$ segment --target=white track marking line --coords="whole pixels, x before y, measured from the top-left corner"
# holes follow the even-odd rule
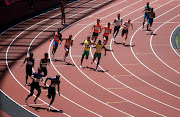
[[[170,39],[170,44],[172,49],[179,58],[180,56],[178,53],[177,53],[172,44],[171,39],[172,36],[177,27],[179,27],[180,25],[180,23],[173,31],[171,34]]]
[[[25,108],[14,100],[10,97],[4,92],[3,93],[2,89],[0,89],[1,92],[11,100],[19,106],[25,110],[38,117],[39,117],[39,116]]]
[[[143,94],[139,92],[141,94],[144,96],[149,97],[147,98],[153,99],[153,100],[165,105],[172,108],[176,110],[180,110],[172,106],[166,104],[157,100]],[[172,1],[166,3],[166,4],[164,4],[157,8],[161,8],[163,6],[173,1],[174,0],[170,0]],[[81,31],[76,34],[74,38],[83,30],[87,27],[88,26],[84,27]],[[72,58],[72,60],[73,62],[80,71],[85,75],[77,66],[73,60]],[[132,89],[135,91],[136,91],[136,90]],[[100,18],[103,19],[105,18]],[[90,23],[89,25],[91,25]],[[141,16],[140,15],[140,17],[141,17]],[[94,22],[93,21],[93,23],[94,23]],[[71,51],[70,50],[70,52],[71,52]],[[71,56],[71,53],[70,54]],[[113,78],[113,77],[112,76],[112,78]],[[138,92],[139,91],[137,91],[137,92]]]
[[[180,87],[180,85],[177,84],[163,77],[152,70],[148,67],[141,61],[139,59],[134,52],[132,47],[130,47],[131,49],[131,51],[135,58],[146,68],[150,71],[158,76],[163,79],[170,83],[171,83],[176,86],[179,87]],[[165,12],[157,17],[154,19],[156,19],[169,12],[175,9],[180,6],[180,5],[177,6],[171,9],[166,12]],[[130,45],[132,45],[132,41],[134,37],[134,36],[142,27],[142,26],[136,30],[132,36],[130,41]],[[178,96],[172,95],[174,97],[180,99]],[[169,92],[169,94],[170,94],[170,93]]]
[[[32,41],[29,46],[27,54],[28,54],[30,47],[36,38],[42,33],[46,30],[54,25],[55,24],[51,25],[38,34]],[[100,116],[102,115],[98,115],[97,113],[94,113],[94,112],[87,109],[81,106],[76,103],[73,104],[75,104],[86,110],[87,110],[92,113],[98,116]],[[78,14],[82,13],[88,10],[93,9],[91,8],[89,9],[88,9],[79,13]],[[112,0],[110,0],[108,1],[107,1],[103,3],[102,4],[104,4],[110,1]],[[100,4],[95,6],[95,7],[100,6],[98,5],[102,5]],[[76,14],[72,16],[71,17],[78,15]],[[125,0],[120,3],[127,1]],[[55,25],[57,23],[56,21]],[[130,115],[129,113],[128,115]],[[93,6],[93,8],[94,8],[94,7]],[[69,16],[69,18],[70,18],[70,17]],[[52,61],[51,62],[52,64]],[[65,98],[66,98],[66,97],[65,96]]]
[[[78,68],[73,59],[72,60],[75,65],[79,70],[81,72],[90,80],[102,88],[105,88],[100,85],[96,83],[96,82],[91,79]],[[163,116],[165,115],[160,114],[149,109],[146,110],[153,112],[159,115]],[[82,30],[77,33],[73,39],[83,30],[87,27],[87,26],[82,29]],[[107,91],[112,93],[117,96],[119,96],[110,91]],[[104,17],[100,19],[103,19],[107,17],[107,16]],[[88,25],[88,26],[94,23],[94,22]],[[71,54],[71,50],[70,53],[71,58],[72,58]],[[136,104],[132,102],[130,103],[132,103],[136,105],[138,104]],[[141,107],[141,108],[143,107],[139,105],[137,105]],[[144,108],[142,109],[146,109],[147,108]],[[142,6],[141,10],[143,8]],[[130,102],[131,101],[127,100],[128,101]],[[111,13],[110,15],[112,15]],[[139,9],[138,8],[138,10],[139,10]],[[109,16],[109,15],[108,14],[108,16]],[[106,91],[106,88],[105,89]]]
[[[24,107],[32,106],[37,105],[47,105],[44,103],[40,104],[34,104],[22,105]]]
[[[17,39],[18,36],[20,36],[25,30],[18,35],[16,38],[14,38],[14,40],[10,44],[8,47],[7,51],[6,51],[6,64],[10,73],[10,72],[14,79],[25,89],[29,92],[14,76],[12,73],[8,65],[8,62],[7,62],[7,54],[9,49],[12,44]],[[28,28],[26,30],[31,28],[30,28],[44,21],[46,21],[47,19],[40,22],[39,22]],[[65,99],[69,100],[70,102],[73,102],[70,100],[68,98],[64,97]],[[37,98],[48,105],[48,104],[39,98]],[[67,116],[71,116],[65,113],[62,113]],[[57,110],[59,110],[52,106],[51,107]],[[53,16],[54,17],[57,15]],[[91,3],[92,1],[90,1]],[[80,6],[82,6],[81,4]],[[83,5],[85,5],[83,4]],[[74,103],[74,104],[76,104]],[[87,3],[86,4],[87,4]],[[52,18],[52,17],[51,17]],[[49,19],[49,18],[48,19]],[[4,33],[4,32],[3,33]],[[35,96],[35,95],[34,95]]]
[[[180,74],[180,72],[174,69],[167,64],[161,59],[159,57],[155,52],[152,45],[153,34],[150,39],[150,45],[151,49],[156,57],[165,65],[172,70],[177,73]],[[164,23],[157,28],[153,33],[154,33],[158,30],[163,26],[169,22],[170,21],[178,17],[180,14],[176,16]]]
[[[131,116],[133,116],[120,110],[114,107],[109,105],[104,102],[103,102],[92,96],[82,90],[70,82],[57,70],[51,60],[51,63],[54,68],[64,79],[74,87],[80,91],[84,93],[90,97],[96,100],[101,103],[105,104],[105,105],[110,107],[118,111],[128,115]],[[112,7],[116,5],[114,5],[112,6],[107,8],[101,11],[94,13],[93,15],[97,14]],[[80,21],[87,18],[87,17],[84,18],[68,26],[67,28],[75,24]],[[49,46],[49,52],[48,52],[50,55],[50,49],[52,42],[51,42]],[[125,1],[120,2],[119,4],[123,2]],[[62,30],[64,31],[66,28],[64,29]]]

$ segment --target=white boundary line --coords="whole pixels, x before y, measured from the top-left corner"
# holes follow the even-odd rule
[[[150,71],[158,76],[163,79],[170,83],[174,84],[175,86],[180,87],[180,85],[177,84],[163,77],[152,70],[145,65],[144,65],[142,61],[139,60],[139,59],[135,54],[132,47],[130,47],[131,49],[131,51],[135,58],[146,68]],[[154,19],[156,19],[169,12],[180,6],[180,5],[177,6],[171,9],[166,12],[165,12],[157,17]],[[132,43],[132,39],[133,41],[134,36],[142,27],[142,26],[136,30],[132,36],[130,42],[130,46]],[[169,93],[170,95],[176,98],[180,99],[179,97]]]
[[[8,65],[7,58],[7,54],[9,49],[12,44],[17,38],[18,37],[22,34],[25,30],[22,32],[15,38],[14,39],[10,44],[7,49],[6,54],[6,64],[9,71],[15,80],[25,89],[29,92],[19,81],[15,78],[10,69]],[[37,23],[26,29],[27,30],[36,25],[49,19],[51,18],[46,18],[48,19],[42,20],[42,21]],[[0,34],[2,34],[8,30],[12,28],[12,27],[8,29],[2,33]],[[39,100],[40,100],[48,105],[48,104],[39,98]],[[64,115],[69,116],[71,115],[65,114],[67,113],[63,113]],[[57,110],[59,109],[54,108],[56,107],[50,106],[53,108]],[[50,17],[52,18],[58,16],[56,15],[54,16]],[[64,97],[66,99],[70,101],[68,98]],[[88,4],[86,3],[82,5],[79,6],[82,6],[86,4]],[[93,2],[91,1],[89,2],[88,3]],[[26,21],[25,19],[24,23]],[[92,0],[95,1],[97,0]],[[70,10],[69,9],[69,11],[70,11]],[[67,10],[67,12],[68,12],[68,11]],[[42,14],[41,13],[41,15],[42,15]],[[58,15],[59,15],[59,14],[58,13]],[[40,16],[40,15],[39,14],[39,16]],[[31,19],[31,18],[30,17],[30,19]],[[22,22],[21,21],[21,23],[22,23]],[[19,24],[20,24],[20,23],[19,22]],[[17,25],[18,25],[18,24],[17,23]],[[15,24],[15,26],[16,26],[16,25]],[[72,102],[72,101],[71,100],[71,102]],[[26,108],[26,110],[27,110],[27,109]],[[28,109],[28,111],[29,111],[29,110]]]
[[[156,101],[158,102],[165,105],[174,109],[176,109],[176,108],[161,102],[157,100]],[[79,33],[87,27],[88,26],[84,27],[81,31],[80,30],[77,34],[77,35],[76,34],[74,38],[78,35],[78,33]],[[80,70],[77,66],[73,60],[72,58],[72,60],[73,62],[79,70]],[[161,7],[171,2],[172,1],[168,2],[165,4],[161,6]],[[154,100],[156,100],[150,97],[149,98]],[[86,76],[82,71],[81,72]],[[143,94],[144,96],[149,97],[147,96]],[[105,19],[103,18],[105,17],[101,18],[101,19]],[[91,25],[90,23],[89,25]],[[141,92],[140,94],[142,94]],[[159,8],[160,8],[160,7],[159,6]],[[110,13],[110,15],[111,15],[111,14]],[[94,22],[93,21],[93,23],[94,23]],[[70,55],[71,55],[71,54],[70,53]],[[108,73],[107,72],[107,74],[108,74]],[[113,77],[112,76],[112,78],[113,78]],[[88,79],[89,79],[89,78],[88,77]],[[90,78],[90,80],[91,80],[91,79]],[[93,80],[93,82],[94,82],[94,81]],[[137,90],[137,92],[138,92],[138,91]]]
[[[1,92],[11,100],[19,106],[30,113],[38,117],[39,117],[39,116],[32,112],[27,109],[18,103],[10,97],[5,93],[1,90],[3,89],[0,89]]]
[[[168,67],[172,70],[179,74],[180,74],[180,72],[174,69],[167,64],[161,59],[159,57],[155,52],[152,46],[152,44],[153,34],[150,39],[150,45],[151,49],[156,57],[165,65]],[[158,30],[164,25],[168,23],[170,21],[174,19],[180,15],[180,14],[176,16],[164,23],[159,26],[154,32],[154,33]]]
[[[180,23],[173,31],[171,34],[170,39],[170,44],[173,50],[178,57],[180,57],[180,56],[173,47],[171,40],[171,38],[173,34],[176,29],[176,28],[180,26]]]

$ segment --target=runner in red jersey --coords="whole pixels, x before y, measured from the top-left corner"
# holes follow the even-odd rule
[[[62,41],[65,40],[66,40],[64,47],[65,50],[64,61],[67,61],[65,60],[69,53],[70,46],[73,46],[72,34],[71,36],[70,34],[68,38],[63,38]]]
[[[91,33],[94,28],[94,30],[92,35],[91,42],[93,39],[95,44],[97,38],[99,34],[100,32],[101,34],[102,28],[101,30],[100,19],[97,19],[97,23],[94,25],[93,26],[90,33]]]
[[[112,30],[110,26],[112,24],[108,23],[109,24],[101,29],[104,29],[103,40],[104,38],[103,44],[106,45],[108,41],[108,39],[109,33],[110,35]]]

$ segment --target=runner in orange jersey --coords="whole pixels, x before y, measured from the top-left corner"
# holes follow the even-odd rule
[[[102,28],[101,30],[100,19],[97,19],[97,23],[94,25],[93,26],[90,33],[91,33],[94,28],[94,30],[92,35],[91,42],[93,39],[95,43],[98,36],[100,32],[101,34]]]
[[[109,22],[108,25],[102,28],[103,30],[104,28],[103,40],[104,38],[103,44],[106,45],[108,41],[108,39],[109,33],[110,35],[112,30],[110,26],[112,25],[110,24]]]

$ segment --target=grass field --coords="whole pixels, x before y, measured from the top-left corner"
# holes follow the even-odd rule
[[[180,35],[177,36],[177,42],[179,48],[180,46]]]

